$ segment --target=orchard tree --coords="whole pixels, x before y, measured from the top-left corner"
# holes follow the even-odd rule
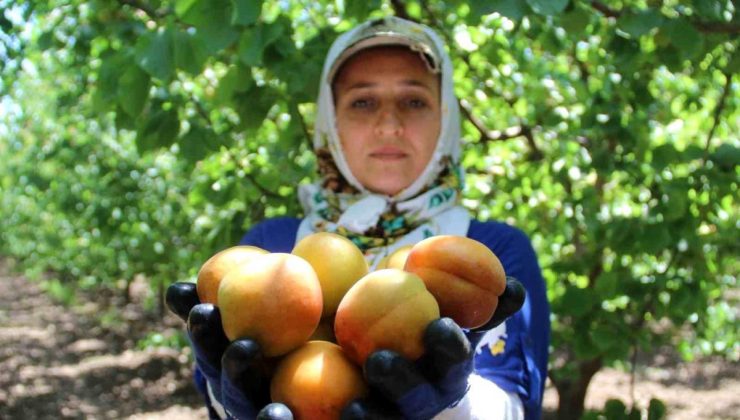
[[[553,310],[550,377],[559,394],[558,418],[579,418],[584,412],[584,399],[591,377],[605,366],[636,360],[636,355],[664,345],[677,346],[687,358],[700,352],[740,357],[733,304],[724,300],[726,290],[736,286],[737,261],[740,101],[737,74],[740,69],[738,3],[730,0],[519,0],[447,1],[379,0],[334,2],[235,0],[64,0],[41,2],[0,0],[6,12],[0,18],[4,82],[0,88],[18,103],[23,76],[34,61],[55,60],[71,82],[53,108],[56,116],[72,109],[84,116],[78,127],[97,122],[115,133],[114,138],[133,138],[140,156],[175,156],[188,180],[187,210],[202,247],[210,252],[231,244],[255,221],[274,215],[299,213],[295,187],[314,175],[310,146],[314,107],[322,61],[332,40],[364,18],[395,15],[425,23],[445,36],[455,69],[456,88],[464,118],[464,164],[468,168],[465,205],[479,217],[501,219],[521,228],[532,237],[542,265]],[[165,253],[157,262],[172,265]],[[17,120],[37,124],[29,115]],[[19,153],[6,147],[0,154]],[[57,77],[55,72],[34,77]]]

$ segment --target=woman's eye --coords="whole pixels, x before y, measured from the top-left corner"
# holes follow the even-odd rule
[[[407,106],[410,108],[417,109],[424,108],[426,107],[426,103],[427,102],[422,99],[414,98],[407,100]]]
[[[372,104],[371,100],[362,98],[363,99],[356,99],[351,102],[351,107],[357,109],[364,109],[369,108],[373,105]]]

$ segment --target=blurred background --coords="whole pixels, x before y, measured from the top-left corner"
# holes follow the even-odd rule
[[[171,282],[191,279],[208,256],[236,242],[253,223],[270,216],[300,213],[295,186],[313,179],[315,168],[309,145],[323,57],[338,34],[369,17],[395,15],[426,23],[444,36],[452,56],[463,121],[466,205],[477,217],[503,220],[524,230],[533,239],[548,287],[552,310],[551,371],[545,398],[548,418],[577,419],[740,418],[740,344],[738,340],[738,176],[740,172],[740,10],[736,0],[451,0],[275,1],[253,0],[0,0],[0,294],[0,418],[202,418],[206,415],[190,379],[190,354],[181,322],[163,307],[163,293]]]

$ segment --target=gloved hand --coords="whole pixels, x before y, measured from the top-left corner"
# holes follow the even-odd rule
[[[187,322],[187,330],[198,368],[205,378],[210,388],[210,399],[216,400],[209,409],[209,413],[212,418],[220,418],[220,414],[213,407],[221,405],[230,418],[270,420],[292,420],[293,416],[287,406],[277,403],[269,405],[269,367],[263,356],[258,343],[250,339],[239,339],[230,343],[223,331],[219,309],[211,303],[200,304],[194,283],[176,282],[169,287],[166,294],[166,304],[171,311]],[[208,393],[207,389],[200,392]]]
[[[484,325],[466,333],[451,318],[441,318],[429,323],[423,338],[426,353],[414,363],[390,350],[380,350],[371,354],[366,361],[364,368],[365,377],[371,389],[369,396],[351,402],[342,412],[341,420],[429,419],[461,400],[468,390],[468,378],[474,369],[475,346],[487,331],[499,325],[521,308],[524,302],[525,292],[520,282],[508,276],[505,291],[499,299],[499,303],[493,317]]]

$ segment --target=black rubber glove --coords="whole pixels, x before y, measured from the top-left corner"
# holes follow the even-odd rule
[[[408,360],[393,351],[381,350],[372,353],[365,362],[364,373],[372,392],[368,397],[352,401],[342,412],[342,420],[428,419],[456,403],[463,398],[468,388],[468,378],[474,369],[475,347],[485,333],[499,325],[522,307],[525,296],[524,287],[515,279],[507,277],[507,285],[493,316],[485,325],[466,333],[450,318],[441,318],[430,323],[424,335],[425,354],[415,363]]]
[[[200,304],[194,283],[177,282],[171,285],[166,292],[166,304],[171,311],[187,322],[187,330],[198,368],[208,383],[216,403],[211,402],[213,406],[221,405],[230,418],[244,419],[281,420],[292,420],[293,416],[289,409],[282,404],[269,404],[269,389],[270,377],[268,365],[262,354],[258,343],[250,339],[240,339],[230,343],[223,331],[219,309],[211,303]],[[212,412],[211,417],[215,416],[218,412]]]

